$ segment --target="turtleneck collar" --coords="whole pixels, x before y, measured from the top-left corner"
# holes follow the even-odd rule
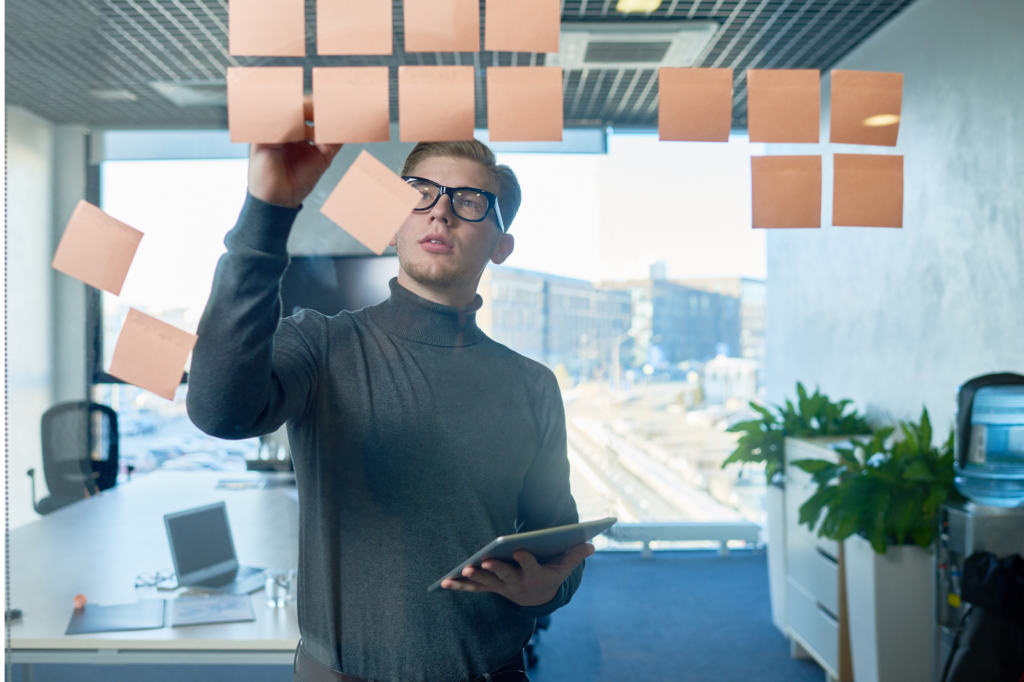
[[[391,297],[379,305],[366,309],[373,321],[390,333],[408,340],[441,347],[461,347],[479,343],[482,333],[476,324],[475,314],[482,306],[483,300],[478,294],[472,303],[464,307],[453,307],[432,302],[417,295],[400,285],[395,277],[389,281]]]

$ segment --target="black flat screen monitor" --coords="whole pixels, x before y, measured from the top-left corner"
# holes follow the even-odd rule
[[[326,316],[333,316],[342,311],[356,311],[368,306],[379,304],[390,297],[389,281],[398,274],[398,256],[292,256],[281,285],[282,315],[287,318],[302,309],[312,309]]]

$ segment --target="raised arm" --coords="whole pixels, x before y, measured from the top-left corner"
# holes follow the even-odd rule
[[[228,250],[218,263],[211,295],[200,323],[190,371],[187,405],[190,418],[203,431],[222,438],[247,438],[271,432],[303,411],[315,387],[318,359],[315,348],[320,347],[323,318],[302,314],[281,322],[280,281],[288,262],[286,246],[290,230],[301,204],[331,163],[341,145],[314,145],[308,141],[277,145],[251,145],[249,165],[249,192],[237,224],[224,239]],[[313,121],[312,103],[306,100],[306,119]],[[312,138],[312,129],[307,126],[307,137]]]

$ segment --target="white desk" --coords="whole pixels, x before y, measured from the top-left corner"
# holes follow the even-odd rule
[[[138,477],[96,497],[73,504],[10,533],[11,607],[23,609],[23,617],[11,624],[11,659],[12,663],[263,664],[291,665],[299,637],[295,603],[280,609],[268,608],[262,590],[251,594],[256,621],[252,622],[74,635],[64,634],[72,613],[74,595],[85,594],[90,603],[112,605],[152,598],[171,598],[178,593],[134,587],[137,574],[173,568],[162,516],[169,513],[225,500],[239,563],[273,569],[297,567],[298,504],[284,492],[295,488],[259,490],[217,490],[218,480],[259,476],[253,473],[213,472],[155,472]]]

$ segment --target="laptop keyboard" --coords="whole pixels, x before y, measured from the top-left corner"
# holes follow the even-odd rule
[[[194,584],[201,587],[220,587],[231,583],[240,581],[264,572],[264,569],[247,566],[240,566],[237,570],[235,574],[222,574]]]
[[[236,581],[245,579],[247,578],[264,572],[264,569],[247,566],[240,566],[236,573],[235,578]]]

